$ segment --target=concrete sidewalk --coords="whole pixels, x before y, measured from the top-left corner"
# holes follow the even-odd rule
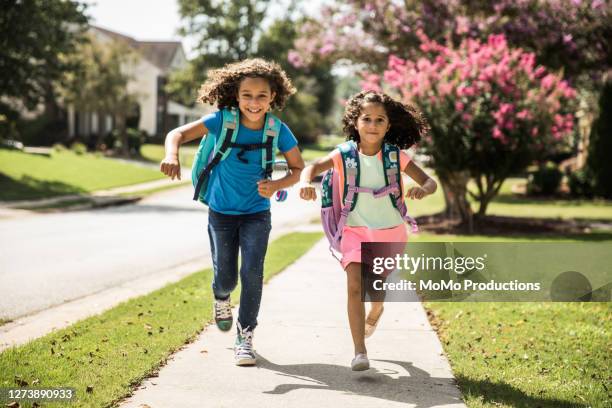
[[[329,254],[326,241],[322,240],[303,257],[274,279],[264,289],[259,324],[254,340],[259,362],[256,367],[238,367],[233,364],[233,345],[235,328],[226,334],[211,325],[193,342],[174,355],[160,371],[159,376],[145,381],[133,396],[123,402],[120,407],[162,408],[169,407],[331,407],[465,407],[435,332],[431,328],[420,303],[388,303],[377,331],[367,342],[372,369],[364,372],[351,372],[350,367],[353,349],[346,313],[346,278],[339,265]]]

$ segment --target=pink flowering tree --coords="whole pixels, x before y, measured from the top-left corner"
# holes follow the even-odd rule
[[[548,72],[544,67],[535,65],[535,54],[509,47],[504,35],[492,35],[484,42],[467,38],[456,47],[443,45],[432,40],[419,31],[421,57],[413,61],[390,55],[384,75],[365,74],[364,88],[385,90],[420,108],[427,119],[432,130],[419,145],[433,158],[433,165],[444,189],[448,215],[458,215],[464,222],[472,224],[472,211],[467,198],[468,194],[479,202],[478,216],[484,216],[488,205],[498,192],[504,180],[512,173],[523,169],[534,160],[569,144],[573,133],[576,91],[564,80],[562,74]],[[475,193],[466,190],[469,179],[475,180],[477,188]]]
[[[609,40],[612,36],[611,9],[606,0],[499,0],[493,1],[441,0],[402,1],[390,0],[346,0],[327,3],[321,8],[320,15],[300,27],[300,34],[290,55],[292,63],[296,66],[306,66],[315,61],[327,60],[332,62],[343,59],[368,64],[372,69],[381,68],[386,64],[389,54],[405,58],[413,58],[419,54],[417,32],[422,31],[430,38],[440,42],[456,45],[465,38],[485,40],[490,34],[504,34],[509,44],[536,53],[538,63],[555,70],[563,68],[567,78],[573,82],[579,81],[581,86],[594,84],[596,88],[602,73],[609,69],[612,61],[610,55],[612,51]]]

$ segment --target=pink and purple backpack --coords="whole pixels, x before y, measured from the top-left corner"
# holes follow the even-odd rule
[[[384,143],[382,150],[385,180],[385,185],[378,189],[359,187],[360,170],[357,146],[353,140],[337,145],[342,158],[344,177],[344,186],[340,186],[341,177],[333,168],[324,173],[321,186],[322,198],[321,217],[324,231],[330,244],[330,250],[340,251],[340,244],[342,236],[342,231],[350,212],[355,208],[359,193],[366,193],[371,194],[378,198],[385,196],[389,196],[393,205],[400,213],[403,219],[411,224],[413,232],[418,232],[417,222],[407,214],[407,209],[402,196],[402,182],[399,161],[400,149],[396,146]],[[338,199],[342,193],[342,202]]]

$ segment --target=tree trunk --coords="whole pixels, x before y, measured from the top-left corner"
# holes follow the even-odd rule
[[[459,219],[462,225],[467,227],[469,233],[473,233],[473,214],[467,196],[467,184],[470,178],[469,174],[466,170],[461,172],[450,172],[440,175],[440,180],[443,190],[446,204],[445,213],[446,217],[450,219]]]
[[[481,186],[479,186],[479,195],[475,198],[480,202],[479,209],[477,215],[478,219],[482,219],[485,217],[488,206],[493,199],[498,194],[501,187],[506,177],[496,179],[492,176],[486,178],[486,184],[483,190]]]

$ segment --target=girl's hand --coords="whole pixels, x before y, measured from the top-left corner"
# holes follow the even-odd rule
[[[270,198],[278,189],[276,182],[271,180],[265,179],[257,181],[258,187],[258,191],[259,195],[266,198]]]
[[[428,193],[421,187],[416,186],[418,187],[413,187],[408,190],[405,196],[406,198],[419,200],[426,196]]]
[[[160,171],[164,174],[169,176],[173,181],[175,177],[181,180],[181,174],[180,163],[178,157],[174,156],[167,156],[160,162]]]
[[[317,197],[315,188],[311,183],[307,182],[300,182],[298,188],[299,186],[300,192],[300,197],[305,200],[316,200]]]

